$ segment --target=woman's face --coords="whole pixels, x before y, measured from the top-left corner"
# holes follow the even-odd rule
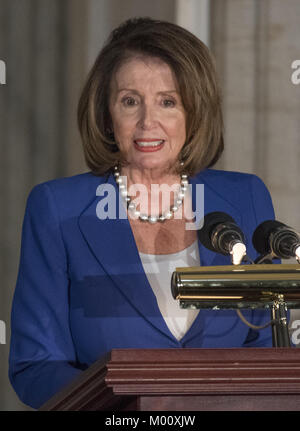
[[[125,156],[131,167],[142,171],[146,169],[169,171],[173,167],[186,140],[186,116],[176,80],[169,66],[159,58],[145,57],[135,57],[122,64],[112,79],[109,105],[114,135],[120,150]]]

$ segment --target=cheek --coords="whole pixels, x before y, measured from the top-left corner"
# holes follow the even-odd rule
[[[175,117],[177,118],[170,119],[168,126],[169,134],[170,137],[174,138],[174,139],[179,146],[181,142],[182,144],[184,144],[186,137],[186,125],[185,118]]]
[[[123,117],[122,119],[114,118],[112,119],[113,127],[115,138],[121,140],[132,134],[133,124],[133,122],[129,120],[131,119],[125,118]]]
[[[125,121],[124,118],[120,121],[113,121],[113,127],[115,140],[118,146],[120,151],[126,154],[129,152],[132,147],[132,138],[134,130],[131,122],[129,121]]]

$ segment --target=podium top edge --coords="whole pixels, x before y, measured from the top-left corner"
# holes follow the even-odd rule
[[[251,272],[260,273],[264,272],[273,273],[295,273],[295,272],[300,274],[300,264],[252,264],[250,265],[227,265],[209,266],[187,267],[177,267],[175,271],[185,273],[185,272],[194,273],[247,273]]]

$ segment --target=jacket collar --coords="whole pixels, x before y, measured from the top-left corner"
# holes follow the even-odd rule
[[[171,333],[160,313],[155,296],[144,271],[128,218],[100,220],[97,216],[97,206],[102,198],[96,195],[95,189],[95,196],[79,217],[78,222],[81,232],[88,246],[103,269],[137,312],[156,328],[168,337],[180,344]],[[196,204],[197,184],[204,184],[204,214],[214,211],[223,211],[232,215],[236,222],[240,224],[241,216],[238,211],[208,184],[205,177],[199,175],[191,179],[193,209],[196,210]],[[223,265],[230,264],[229,258],[215,253],[207,249],[198,241],[201,266]],[[96,193],[105,192],[115,193],[115,204],[116,215],[120,214],[125,216],[124,208],[119,200],[118,187],[112,174],[104,182],[99,180],[99,187]],[[197,325],[198,317],[182,341],[187,341],[202,330],[202,325]],[[205,320],[208,325],[209,321]]]

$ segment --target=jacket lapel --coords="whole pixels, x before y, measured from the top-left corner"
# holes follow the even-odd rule
[[[97,260],[104,270],[134,309],[157,329],[163,333],[174,341],[175,339],[170,332],[159,310],[155,296],[144,271],[134,239],[130,224],[127,218],[117,219],[108,218],[104,220],[100,220],[96,214],[98,204],[102,197],[96,197],[83,212],[78,219],[79,227],[90,249]],[[120,210],[123,215],[125,214],[123,204],[119,200],[118,188],[112,174],[102,188],[116,194],[113,199],[116,203],[116,215],[118,216]]]

